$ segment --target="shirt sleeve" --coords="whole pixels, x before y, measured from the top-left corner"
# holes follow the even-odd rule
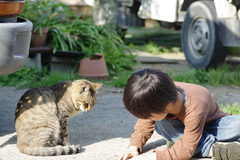
[[[129,146],[137,146],[140,150],[141,151],[143,146],[145,145],[147,141],[152,135],[154,130],[154,126],[155,122],[149,119],[138,119],[138,120],[134,127],[134,133],[131,135],[130,144]]]
[[[176,142],[170,149],[163,150],[161,151],[157,150],[156,152],[157,156],[157,160],[182,160],[186,160],[190,159],[193,155],[195,151],[200,139],[202,135],[203,130],[206,119],[206,113],[202,113],[194,116],[189,116],[185,121],[184,123],[185,127],[183,136],[179,139]]]

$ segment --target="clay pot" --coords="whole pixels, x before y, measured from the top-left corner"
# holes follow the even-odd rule
[[[32,36],[30,46],[33,47],[41,47],[45,46],[48,32],[48,27],[43,27],[42,30],[42,35],[41,35],[39,30],[34,31],[32,32]]]
[[[4,1],[0,1],[0,16],[6,16],[19,15],[21,12],[22,14],[22,12],[24,8],[24,2],[25,4],[24,0],[13,1],[9,1],[3,0]]]
[[[79,74],[80,76],[85,77],[91,78],[99,80],[101,79],[105,79],[109,77],[109,73],[108,73],[105,60],[104,55],[100,53],[96,53],[93,57],[89,58],[84,58],[80,61]]]

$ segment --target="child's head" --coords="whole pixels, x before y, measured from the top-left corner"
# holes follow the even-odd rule
[[[169,76],[165,73],[160,70],[152,69],[145,69],[138,71],[131,75],[124,90],[123,99],[124,104],[127,110],[132,113],[136,117],[145,119],[150,117],[152,112],[153,113],[163,113],[168,103],[175,103],[177,100],[177,90],[175,85]]]

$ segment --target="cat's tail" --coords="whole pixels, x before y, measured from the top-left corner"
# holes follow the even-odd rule
[[[73,145],[69,146],[64,146],[48,147],[23,147],[25,148],[21,150],[23,153],[34,156],[49,156],[66,155],[75,154],[79,153],[81,148],[80,145]]]

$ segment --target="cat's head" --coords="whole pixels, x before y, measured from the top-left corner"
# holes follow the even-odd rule
[[[96,94],[98,89],[101,88],[102,84],[100,83],[93,83],[87,80],[83,79],[79,80],[76,80],[72,82],[71,89],[71,97],[75,107],[76,111],[90,111],[96,102]]]

